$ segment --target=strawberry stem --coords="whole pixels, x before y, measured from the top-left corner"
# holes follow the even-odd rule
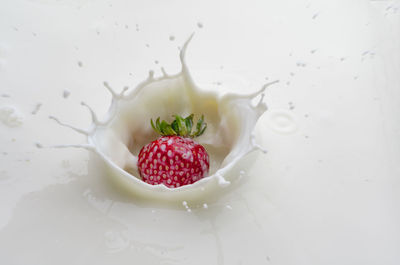
[[[160,135],[165,136],[178,135],[178,136],[194,138],[202,135],[207,127],[207,125],[204,121],[204,115],[197,121],[196,128],[195,132],[192,133],[194,113],[184,118],[178,115],[174,115],[175,119],[170,124],[164,120],[160,122],[160,117],[157,118],[155,124],[151,118],[151,125],[154,130]]]

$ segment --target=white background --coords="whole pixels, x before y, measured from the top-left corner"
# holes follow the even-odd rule
[[[0,263],[9,265],[86,264],[288,264],[394,265],[400,263],[400,181],[400,119],[400,1],[158,1],[0,0],[0,107],[13,106],[21,112],[24,118],[22,126],[12,128],[0,122]],[[193,31],[195,36],[188,50],[188,63],[196,82],[237,91],[256,90],[267,80],[279,79],[280,83],[268,89],[266,100],[270,110],[260,120],[257,131],[257,141],[270,151],[267,155],[253,154],[249,159],[254,161],[242,182],[204,209],[200,208],[188,213],[184,208],[168,209],[155,203],[139,202],[110,184],[100,162],[81,149],[36,149],[35,142],[45,145],[85,142],[84,138],[48,120],[50,114],[82,128],[90,126],[89,116],[79,104],[82,100],[91,105],[101,117],[107,112],[110,96],[101,84],[107,80],[117,91],[127,84],[132,87],[145,78],[149,69],[158,70],[162,64],[170,74],[179,71],[178,49]],[[284,134],[277,131],[273,113],[288,113],[297,129]],[[65,89],[71,93],[67,99],[62,96]],[[41,104],[39,112],[32,114],[37,104]]]

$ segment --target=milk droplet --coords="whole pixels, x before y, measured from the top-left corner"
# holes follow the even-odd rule
[[[300,61],[296,63],[296,66],[299,67],[306,67],[306,63]]]
[[[63,93],[63,98],[68,98],[71,92],[68,90],[64,90]]]
[[[368,54],[369,53],[368,49],[367,51],[365,51],[360,55],[364,56]]]
[[[220,185],[222,187],[226,187],[230,185],[230,181],[227,181],[221,174],[217,172],[215,175],[217,177],[218,181],[218,185]]]
[[[203,28],[203,23],[202,22],[198,22],[197,24],[198,28]]]
[[[207,203],[204,203],[203,206],[204,209],[208,209],[208,207]]]
[[[31,113],[32,115],[36,115],[40,109],[42,105],[42,103],[38,103],[38,105],[37,103],[34,109]]]
[[[0,121],[5,125],[11,127],[18,127],[22,125],[23,123],[24,116],[23,115],[19,110],[12,106],[4,106],[0,108]]]
[[[174,41],[175,40],[175,36],[171,35],[170,34],[169,39],[170,41]]]

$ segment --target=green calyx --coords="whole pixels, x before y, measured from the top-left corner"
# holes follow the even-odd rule
[[[174,115],[175,119],[171,124],[168,123],[164,120],[160,122],[160,118],[159,116],[155,122],[155,124],[151,118],[151,125],[154,130],[159,134],[163,136],[171,136],[176,135],[178,136],[194,138],[202,135],[207,127],[207,125],[204,121],[204,114],[197,122],[194,132],[192,132],[193,126],[193,121],[194,113],[184,118],[178,115]]]

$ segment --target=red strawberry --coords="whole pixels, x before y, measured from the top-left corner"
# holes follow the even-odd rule
[[[161,137],[144,146],[141,150],[138,157],[138,168],[140,175],[144,181],[152,185],[163,184],[168,187],[173,188],[194,183],[207,175],[209,170],[209,157],[204,147],[191,139],[204,133],[207,126],[204,122],[204,117],[202,116],[197,123],[196,130],[192,135],[193,114],[185,118],[175,115],[175,120],[170,124],[164,121],[160,122],[160,117],[156,121],[156,125],[151,119],[151,124],[154,130],[159,133]]]

